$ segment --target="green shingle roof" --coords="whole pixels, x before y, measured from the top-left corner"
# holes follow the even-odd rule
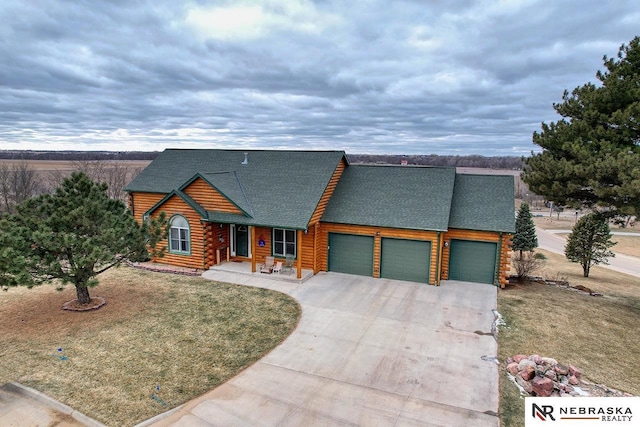
[[[449,224],[449,216],[455,179],[455,169],[447,168],[352,165],[346,168],[324,213],[321,221],[338,223],[439,231],[446,231]]]
[[[514,176],[459,174],[456,177],[449,224],[450,228],[490,231],[497,231],[515,233],[514,181]]]
[[[176,195],[193,207],[202,218],[210,221],[274,227],[305,229],[341,159],[346,158],[343,151],[189,150],[172,150],[164,151],[126,187],[126,191],[163,193],[167,196],[151,210],[158,208],[167,198]],[[508,232],[515,233],[514,182],[512,176],[456,174],[454,168],[350,165],[345,170],[321,219],[325,222],[422,230],[445,231],[450,228]],[[236,205],[245,214],[235,214],[207,211],[183,191],[191,182],[201,177]],[[243,165],[244,153],[248,153],[248,163]]]
[[[305,229],[340,160],[346,155],[341,151],[209,150],[182,150],[170,149],[164,151],[126,187],[125,191],[167,193],[181,189],[198,174],[210,183],[248,215],[235,215],[216,212],[207,212],[207,219],[211,220],[276,227]],[[245,152],[248,157],[248,164],[242,164]]]

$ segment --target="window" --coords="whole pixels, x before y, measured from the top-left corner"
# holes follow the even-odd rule
[[[190,253],[190,238],[189,225],[186,219],[180,215],[176,215],[170,220],[170,226],[169,251],[173,253]]]
[[[273,254],[277,256],[285,256],[289,255],[295,257],[296,255],[296,230],[291,230],[273,228]]]

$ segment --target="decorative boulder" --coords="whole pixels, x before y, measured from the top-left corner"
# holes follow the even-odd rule
[[[519,376],[515,376],[515,380],[516,382],[526,393],[531,394],[532,392],[532,386],[530,382],[525,380],[521,377]]]
[[[527,359],[527,356],[522,354],[517,355],[513,356],[513,361],[515,361],[517,363],[524,359]]]
[[[535,362],[532,361],[528,359],[523,359],[518,363],[518,367],[519,371],[525,370],[524,369],[528,366],[529,366],[535,369],[536,365]]]
[[[547,397],[551,395],[554,389],[553,381],[548,378],[536,377],[531,382],[532,389],[536,396],[543,397]]]
[[[518,367],[518,363],[514,362],[510,363],[509,363],[506,368],[508,372],[512,375],[516,375],[519,371]]]
[[[568,369],[571,376],[574,376],[579,380],[581,376],[581,372],[579,369],[572,365],[569,365]]]
[[[535,369],[531,366],[525,366],[525,368],[518,373],[518,376],[522,377],[524,380],[528,381],[535,377],[536,373]]]
[[[556,364],[554,367],[555,372],[559,375],[568,375],[569,371],[569,369],[565,366],[560,364]]]

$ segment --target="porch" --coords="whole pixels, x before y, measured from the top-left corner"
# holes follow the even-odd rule
[[[258,267],[258,271],[254,272],[251,271],[251,261],[245,261],[239,262],[237,261],[233,261],[229,262],[224,262],[211,266],[209,270],[240,274],[274,280],[298,283],[303,283],[314,275],[312,269],[302,269],[302,277],[299,279],[297,278],[296,269],[294,268],[291,273],[261,273]]]

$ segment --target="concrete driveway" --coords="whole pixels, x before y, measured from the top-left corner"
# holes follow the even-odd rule
[[[262,359],[223,385],[188,403],[172,414],[149,424],[160,426],[290,426],[315,425],[420,426],[498,426],[498,367],[495,362],[483,360],[483,356],[496,357],[497,345],[490,333],[498,289],[489,285],[448,281],[439,287],[414,283],[377,279],[333,273],[320,273],[302,284],[281,282],[253,276],[207,271],[206,278],[275,289],[289,294],[300,302],[303,313],[299,326],[285,341]]]

